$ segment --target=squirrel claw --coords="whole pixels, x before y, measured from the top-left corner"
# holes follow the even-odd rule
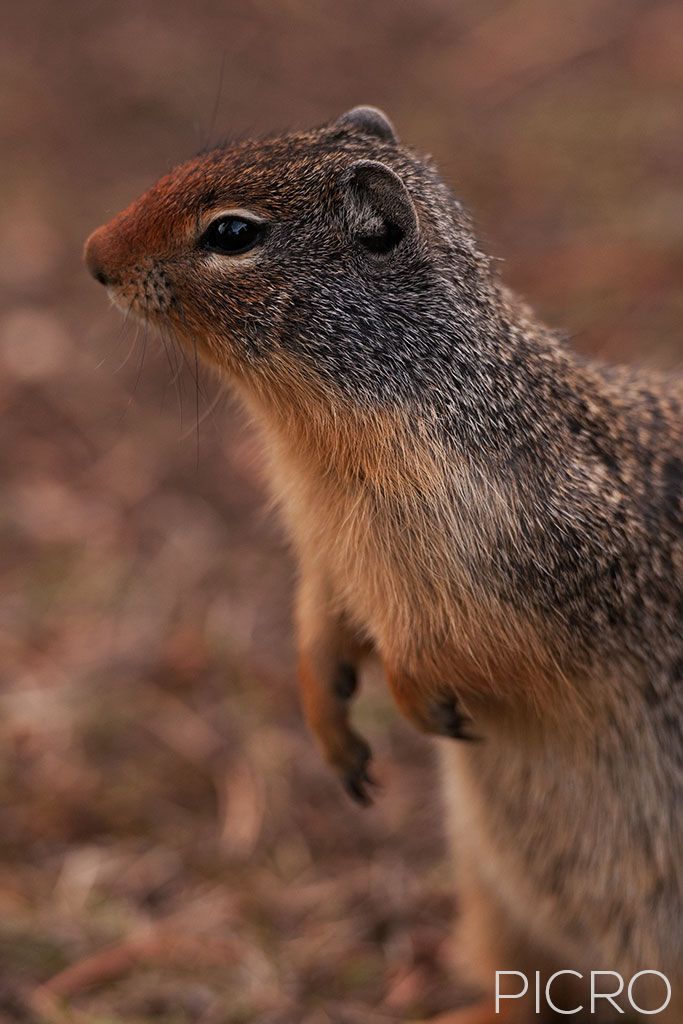
[[[363,806],[370,806],[373,802],[373,798],[369,790],[377,787],[377,783],[369,771],[369,765],[371,758],[371,750],[367,743],[360,737],[353,735],[352,740],[352,747],[349,752],[349,762],[342,774],[342,780],[345,790],[353,800]]]
[[[369,781],[368,779],[362,779],[352,776],[347,776],[344,780],[344,787],[349,796],[357,803],[363,807],[367,807],[372,805],[374,801],[367,788]]]
[[[353,697],[357,689],[358,683],[357,672],[355,668],[352,664],[345,662],[340,662],[337,667],[336,676],[334,682],[334,688],[336,696],[343,701],[348,701]]]
[[[440,735],[466,742],[475,743],[481,742],[483,738],[467,731],[472,722],[471,718],[461,712],[456,702],[451,696],[437,704],[434,710],[435,731]]]

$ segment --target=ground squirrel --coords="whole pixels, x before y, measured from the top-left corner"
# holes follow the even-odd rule
[[[304,710],[323,752],[359,801],[368,799],[370,749],[348,724],[358,661],[369,650],[379,655],[398,706],[422,729],[441,736],[442,770],[462,906],[459,952],[490,997],[496,971],[613,970],[625,976],[657,969],[670,979],[673,999],[657,1020],[683,1022],[683,429],[681,380],[584,360],[499,281],[490,259],[479,250],[468,215],[431,164],[402,145],[384,114],[366,106],[320,128],[218,147],[175,169],[86,242],[87,265],[123,309],[175,331],[221,371],[244,400],[264,435],[271,477],[300,564],[297,622]],[[539,1020],[530,999],[505,1001],[505,1017],[489,1001],[453,1020]],[[649,1009],[647,977],[638,993],[639,1006]]]

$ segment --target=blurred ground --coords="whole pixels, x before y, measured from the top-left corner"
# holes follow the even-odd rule
[[[448,977],[448,933],[454,911],[431,749],[397,720],[380,686],[370,687],[359,712],[376,751],[384,792],[373,811],[352,808],[322,768],[300,723],[294,690],[289,625],[290,563],[276,525],[264,510],[257,448],[241,418],[204,375],[197,423],[192,370],[169,364],[156,342],[125,331],[79,263],[83,237],[166,169],[214,136],[320,122],[361,101],[385,106],[406,139],[432,153],[475,212],[486,246],[506,261],[503,274],[585,350],[672,366],[680,362],[683,277],[681,201],[683,10],[679,4],[622,0],[463,0],[303,2],[39,2],[5,5],[0,43],[0,228],[0,369],[3,689],[0,695],[0,1021],[324,1024],[395,1021],[448,1006],[459,995]]]

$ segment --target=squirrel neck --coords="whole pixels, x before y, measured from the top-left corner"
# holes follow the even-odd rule
[[[468,609],[458,627],[489,622],[481,628],[494,646],[507,624],[534,623],[548,656],[562,671],[581,672],[589,665],[640,664],[645,650],[653,674],[661,656],[652,638],[670,613],[664,601],[659,625],[643,614],[643,598],[629,576],[629,564],[648,564],[659,550],[668,550],[667,559],[653,562],[651,587],[664,594],[675,593],[676,537],[672,524],[677,516],[674,478],[681,461],[668,456],[681,441],[681,392],[651,376],[602,367],[573,353],[532,318],[523,304],[501,289],[497,312],[469,345],[441,335],[441,377],[425,383],[419,395],[372,406],[341,396],[320,379],[313,384],[303,361],[284,351],[268,360],[272,375],[240,387],[267,440],[274,493],[283,504],[296,547],[303,552],[315,537],[318,550],[356,561],[358,574],[393,581],[380,604],[391,605],[399,586],[405,589],[403,608],[415,609],[415,594],[424,593],[424,606],[433,608],[435,586],[445,595],[429,618],[436,637],[450,631],[454,607],[465,601]],[[510,636],[509,648],[522,650],[526,642]],[[452,351],[451,363],[442,361],[443,351]],[[485,642],[480,634],[472,650]]]
[[[237,382],[244,400],[256,418],[278,444],[326,476],[333,474],[350,482],[373,481],[382,489],[404,486],[438,474],[438,462],[465,462],[483,476],[507,477],[517,485],[525,472],[543,475],[571,459],[580,433],[603,437],[615,412],[607,371],[572,352],[557,335],[538,321],[525,303],[505,287],[492,280],[470,309],[455,307],[437,335],[425,336],[423,347],[435,356],[421,372],[413,393],[405,382],[383,400],[373,402],[355,394],[345,394],[285,349],[272,353],[266,370]]]
[[[494,279],[479,290],[473,307],[464,311],[456,307],[448,338],[452,349],[443,374],[427,392],[427,406],[448,442],[471,461],[498,476],[514,475],[516,481],[526,472],[540,473],[560,462],[566,464],[578,450],[576,435],[582,432],[600,434],[617,412],[607,370],[570,349],[561,335],[545,326],[521,298]]]
[[[602,660],[623,656],[626,642],[634,641],[632,658],[643,641],[635,603],[631,607],[622,577],[632,557],[633,536],[617,525],[641,514],[638,508],[649,500],[645,470],[650,455],[634,450],[634,444],[658,446],[655,414],[651,434],[643,410],[644,395],[653,411],[665,398],[632,381],[627,371],[605,369],[572,353],[556,336],[535,321],[525,305],[501,288],[494,313],[467,345],[457,321],[453,329],[461,344],[445,334],[440,338],[441,352],[451,351],[451,361],[412,399],[400,394],[394,402],[370,407],[332,392],[323,380],[314,384],[302,361],[283,351],[269,361],[273,375],[241,386],[245,399],[263,429],[271,456],[275,493],[288,505],[291,530],[315,530],[317,520],[336,524],[323,543],[351,552],[359,537],[343,536],[348,522],[362,518],[368,565],[388,551],[401,552],[399,572],[410,589],[446,577],[455,595],[469,593],[473,608],[499,607],[498,620],[508,619],[512,610],[525,621],[542,622],[549,655],[557,664],[588,664],[597,654]],[[444,602],[444,630],[453,599]],[[372,572],[387,570],[378,562]],[[301,548],[308,542],[300,531]]]

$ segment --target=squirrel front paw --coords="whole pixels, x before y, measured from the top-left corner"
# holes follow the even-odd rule
[[[431,731],[438,735],[468,742],[481,742],[481,737],[471,733],[472,719],[461,710],[457,698],[450,695],[432,703],[428,713],[432,726]]]
[[[357,802],[365,807],[373,803],[370,791],[376,784],[368,769],[372,758],[371,748],[362,737],[346,726],[343,731],[342,742],[336,744],[333,765],[339,774],[346,792]],[[346,702],[351,700],[355,694],[358,686],[357,669],[349,662],[340,662],[337,667],[334,683],[334,694],[341,701]]]
[[[400,709],[422,732],[468,742],[478,742],[481,738],[471,731],[472,720],[462,709],[456,696],[451,688],[443,688],[437,695],[432,687],[428,689],[418,684],[413,678],[402,673],[387,670],[386,675],[393,695]]]
[[[372,758],[371,748],[362,737],[347,727],[344,731],[342,746],[337,745],[335,768],[340,775],[345,790],[355,801],[364,806],[370,806],[373,801],[370,790],[377,785],[368,769]],[[339,662],[334,681],[334,692],[339,701],[350,701],[356,693],[358,681],[356,668],[351,663]]]
[[[347,662],[339,662],[336,672],[333,685],[335,695],[341,700],[346,701],[350,700],[355,695],[358,685],[358,678],[355,666]]]
[[[373,802],[371,791],[377,784],[368,769],[372,758],[371,749],[366,741],[356,733],[350,731],[345,745],[343,762],[335,766],[340,775],[345,790],[355,801],[363,806],[370,806]]]
[[[316,736],[324,756],[328,763],[339,777],[345,790],[352,799],[363,806],[368,806],[373,803],[372,790],[377,784],[371,774],[369,768],[372,757],[371,749],[368,743],[345,723],[336,720],[329,722],[325,731],[317,730]]]
[[[358,684],[355,666],[347,661],[339,661],[330,672],[314,671],[311,659],[302,656],[300,663],[300,677],[302,698],[306,718],[325,759],[339,776],[346,792],[359,804],[367,806],[373,802],[371,791],[376,784],[370,773],[371,750],[366,741],[351,728],[349,718],[350,703],[357,689]]]

